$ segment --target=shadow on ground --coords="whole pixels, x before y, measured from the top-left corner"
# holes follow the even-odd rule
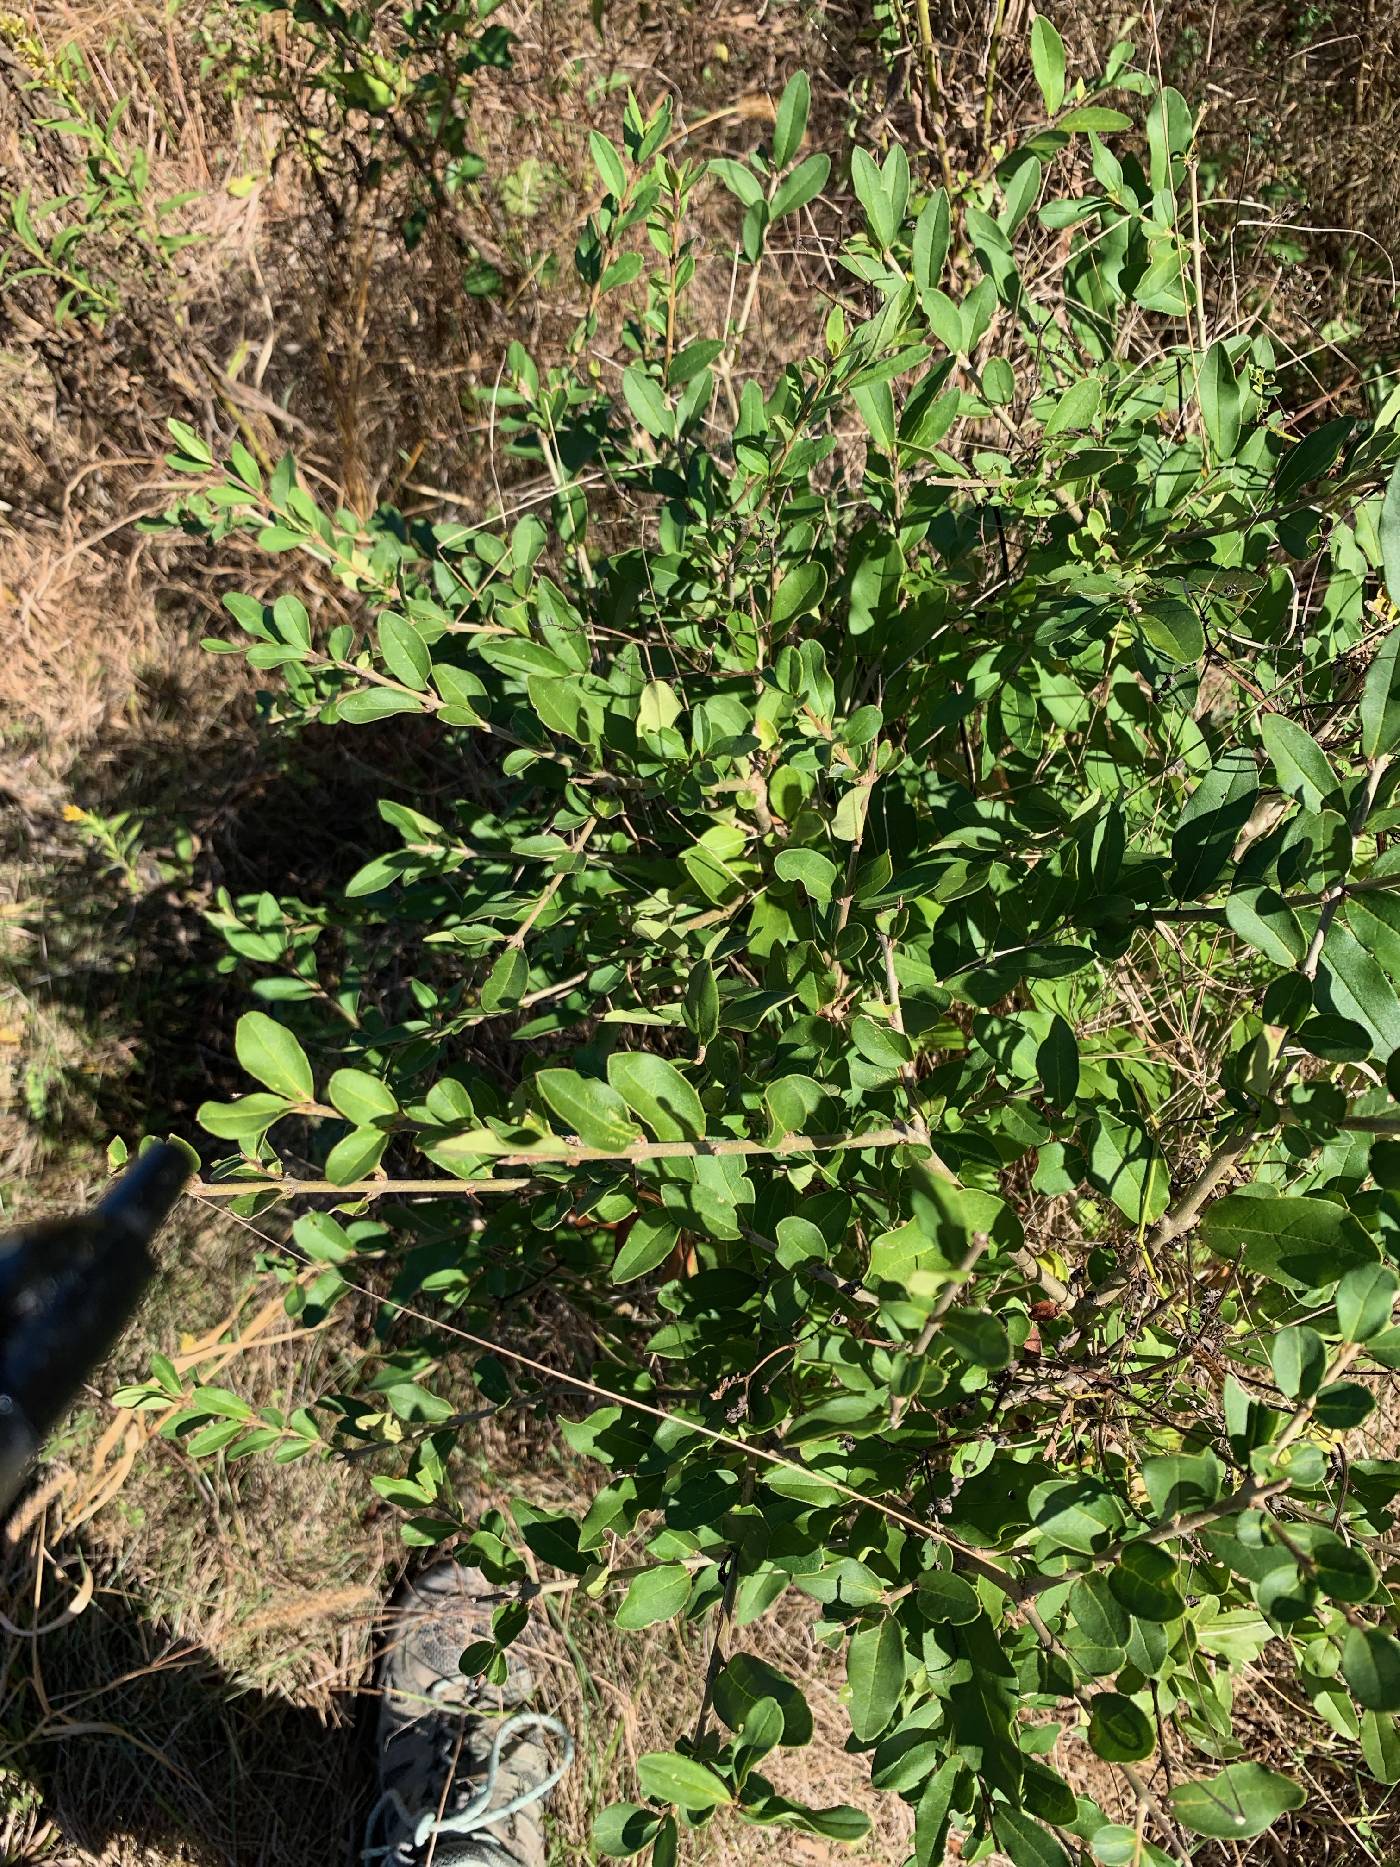
[[[373,1699],[340,1688],[322,1695],[316,1706],[302,1705],[226,1670],[208,1650],[159,1618],[114,1583],[101,1589],[83,1614],[36,1642],[2,1637],[25,1686],[7,1696],[9,1768],[41,1798],[43,1813],[67,1846],[102,1860],[129,1858],[129,1846],[158,1849],[160,1859],[213,1867],[285,1867],[292,1862],[359,1862],[363,1822],[372,1799]]]
[[[328,901],[367,857],[397,840],[378,815],[381,797],[429,808],[445,777],[443,736],[402,722],[349,734],[313,727],[295,734],[259,725],[238,702],[196,738],[181,721],[179,693],[147,697],[150,731],[118,733],[90,748],[59,784],[31,784],[0,770],[0,871],[12,900],[0,922],[0,972],[20,1013],[7,1024],[10,1120],[24,1124],[26,1147],[8,1149],[21,1173],[27,1156],[52,1160],[57,1149],[101,1145],[113,1134],[177,1131],[199,1144],[195,1111],[201,1101],[240,1093],[248,1087],[233,1059],[232,1033],[254,973],[278,968],[232,969],[227,945],[206,917],[223,888],[235,899],[267,892],[316,904]],[[68,820],[78,808],[134,839],[119,863],[90,822]],[[395,971],[392,936],[382,944],[386,970]],[[332,933],[319,948],[333,962]],[[475,776],[489,788],[492,773],[484,767]]]

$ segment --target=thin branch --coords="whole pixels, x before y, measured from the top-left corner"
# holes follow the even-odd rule
[[[863,1133],[819,1135],[790,1134],[769,1142],[740,1137],[721,1137],[713,1140],[642,1142],[618,1151],[560,1142],[496,1156],[499,1166],[514,1167],[553,1162],[568,1165],[602,1162],[634,1163],[657,1159],[738,1156],[784,1156],[830,1152],[875,1150],[921,1144],[921,1138],[909,1125],[897,1124]],[[534,1180],[484,1177],[458,1179],[445,1175],[429,1179],[370,1179],[341,1184],[328,1180],[276,1179],[190,1183],[189,1192],[205,1198],[236,1198],[252,1193],[277,1192],[285,1195],[324,1194],[379,1197],[400,1194],[430,1194],[442,1196],[525,1190],[543,1183]]]
[[[579,1392],[683,1430],[759,1463],[811,1477],[814,1471],[798,1459],[628,1394],[551,1366],[519,1350],[392,1299],[342,1275],[347,1287],[431,1328],[439,1334],[454,1337]],[[1018,1595],[1020,1580],[997,1562],[947,1532],[880,1498],[858,1490],[836,1477],[821,1472],[821,1482],[850,1502],[870,1509],[919,1536],[948,1548],[959,1571],[987,1581],[1014,1601]],[[312,1268],[320,1268],[293,1243],[272,1240],[241,1217],[237,1223]]]
[[[1117,1563],[1128,1548],[1140,1544],[1157,1544],[1189,1536],[1227,1517],[1241,1513],[1288,1491],[1291,1481],[1286,1477],[1266,1481],[1250,1478],[1234,1491],[1210,1505],[1190,1513],[1180,1513],[1146,1530],[1138,1527],[1108,1545],[1091,1560],[1086,1570],[1076,1571],[1075,1575],[1111,1567]],[[1021,1584],[1021,1600],[1028,1601],[1072,1578],[1064,1575],[1039,1574],[1025,1579]]]
[[[911,1350],[911,1357],[916,1364],[921,1363],[947,1314],[980,1258],[988,1248],[990,1241],[988,1233],[974,1234],[971,1246],[941,1292]],[[892,1428],[897,1426],[908,1403],[909,1395],[896,1394],[891,1398],[889,1419]]]
[[[365,1180],[342,1184],[326,1179],[301,1179],[293,1178],[211,1182],[196,1178],[185,1187],[189,1196],[212,1200],[228,1200],[271,1193],[289,1197],[332,1195],[355,1199],[410,1195],[475,1196],[483,1192],[517,1192],[546,1189],[551,1183],[530,1178],[507,1177],[454,1179],[444,1175],[425,1179]]]
[[[551,878],[523,920],[505,944],[508,949],[522,950],[527,936],[535,922],[560,888],[568,871],[560,868]],[[571,853],[577,856],[582,852],[598,823],[597,816],[590,816],[584,821],[571,846]]]

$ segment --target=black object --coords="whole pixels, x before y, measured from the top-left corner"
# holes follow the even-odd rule
[[[21,1485],[25,1463],[67,1409],[89,1371],[105,1357],[136,1308],[155,1268],[148,1246],[180,1195],[190,1171],[188,1157],[174,1145],[164,1144],[146,1150],[88,1214],[33,1225],[0,1240],[0,1511],[7,1509]]]

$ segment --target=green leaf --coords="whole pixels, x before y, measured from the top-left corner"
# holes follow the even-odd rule
[[[380,686],[357,689],[337,697],[336,704],[337,715],[344,722],[355,725],[367,725],[395,715],[425,711],[425,704],[411,694]]]
[[[1061,395],[1045,423],[1044,432],[1046,437],[1090,427],[1098,413],[1102,388],[1096,376],[1085,376],[1072,383]]]
[[[1048,18],[1039,14],[1031,25],[1030,46],[1032,66],[1048,115],[1053,118],[1060,110],[1064,100],[1066,62],[1064,45],[1060,34]]]
[[[276,1094],[295,1102],[306,1102],[314,1099],[314,1083],[310,1064],[301,1045],[289,1030],[262,1012],[250,1011],[238,1020],[235,1037],[236,1056],[243,1069]]]
[[[186,423],[176,418],[167,418],[166,425],[184,457],[207,468],[214,466],[214,457],[207,443]]]
[[[1055,1107],[1066,1108],[1078,1093],[1081,1071],[1079,1049],[1073,1029],[1057,1011],[1053,1016],[1049,1032],[1036,1052],[1036,1068],[1047,1099]]]
[[[1172,839],[1173,870],[1172,887],[1182,900],[1194,899],[1211,886],[1227,867],[1237,837],[1254,808],[1260,790],[1254,759],[1247,746],[1226,746],[1201,781],[1184,808]]]
[[[1197,1455],[1180,1453],[1144,1459],[1141,1466],[1141,1476],[1155,1516],[1160,1522],[1204,1508],[1216,1502],[1223,1490],[1225,1471],[1220,1461],[1212,1452]]]
[[[1318,1424],[1337,1431],[1350,1431],[1364,1422],[1375,1408],[1375,1396],[1366,1388],[1355,1383],[1337,1382],[1324,1386],[1317,1395],[1313,1415]]]
[[[1168,1794],[1173,1815],[1192,1832],[1210,1838],[1245,1840],[1263,1832],[1285,1813],[1302,1805],[1306,1799],[1303,1789],[1289,1779],[1254,1763],[1243,1762],[1230,1765],[1213,1778],[1180,1784]]]
[[[1283,714],[1266,714],[1260,722],[1261,735],[1283,790],[1311,811],[1319,811],[1332,799],[1339,787],[1339,782],[1323,750],[1302,727]]]
[[[671,1255],[679,1235],[679,1227],[674,1222],[648,1214],[640,1214],[635,1220],[617,1254],[612,1270],[612,1280],[616,1285],[631,1282],[649,1273]]]
[[[1210,1250],[1263,1277],[1301,1291],[1328,1288],[1350,1270],[1375,1262],[1379,1254],[1373,1241],[1345,1209],[1330,1201],[1307,1197],[1236,1193],[1223,1196],[1207,1208],[1200,1230]]]
[[[1306,955],[1307,940],[1294,914],[1282,896],[1268,887],[1248,887],[1231,893],[1225,904],[1226,919],[1231,929],[1249,945],[1280,967],[1298,966]]]
[[[1140,630],[1152,647],[1180,665],[1195,663],[1203,655],[1205,648],[1204,631],[1198,615],[1188,603],[1175,598],[1164,597],[1142,604],[1136,618]]]
[[[398,1115],[399,1105],[392,1091],[379,1079],[368,1072],[356,1069],[342,1068],[333,1073],[327,1087],[328,1098],[334,1107],[349,1120],[359,1126],[367,1126]]]
[[[1389,479],[1378,522],[1378,533],[1381,549],[1383,574],[1386,591],[1392,603],[1400,608],[1400,464],[1396,464]]]
[[[961,1768],[961,1760],[956,1756],[948,1758],[928,1781],[916,1806],[914,1855],[916,1867],[944,1867],[946,1846],[953,1795]]]
[[[987,1786],[1019,1802],[1024,1764],[1016,1737],[1016,1711],[1020,1693],[1016,1674],[995,1630],[985,1615],[966,1627],[953,1630],[940,1643],[967,1660],[970,1677],[947,1688],[948,1717],[960,1753]]]
[[[191,1435],[185,1442],[185,1450],[196,1459],[208,1456],[230,1444],[244,1429],[243,1420],[225,1419],[205,1427]]]
[[[1140,1834],[1136,1828],[1117,1823],[1110,1823],[1095,1829],[1091,1838],[1092,1860],[1102,1867],[1175,1867],[1175,1858]]]
[[[918,1790],[940,1763],[943,1747],[935,1734],[912,1721],[902,1726],[897,1724],[877,1743],[871,1758],[871,1782],[876,1789],[903,1794]]]
[[[592,1824],[592,1842],[600,1854],[610,1857],[627,1857],[638,1853],[656,1836],[663,1818],[654,1811],[632,1803],[618,1803],[603,1809]]]
[[[1088,1554],[1097,1554],[1124,1524],[1124,1511],[1117,1497],[1100,1479],[1087,1474],[1047,1480],[1034,1486],[1029,1493],[1029,1515],[1038,1532],[1056,1546]]]
[[[999,1805],[993,1810],[992,1823],[995,1839],[1014,1867],[1070,1867],[1069,1858],[1060,1842],[1051,1832],[1023,1811]]]
[[[530,702],[538,718],[548,731],[586,743],[593,733],[593,721],[590,705],[591,697],[576,676],[554,677],[532,674],[527,678],[526,686]]]
[[[854,387],[852,397],[873,440],[886,455],[892,455],[895,449],[897,434],[892,390],[888,381],[881,381]]]
[[[1056,127],[1061,130],[1084,133],[1091,131],[1102,134],[1132,129],[1132,120],[1123,113],[1107,107],[1083,104],[1069,111],[1059,119]]]
[[[777,1701],[771,1698],[765,1698],[756,1702],[745,1716],[741,1724],[739,1734],[742,1740],[746,1764],[750,1764],[769,1753],[781,1743],[784,1729],[783,1713]]]
[[[1400,1782],[1400,1732],[1393,1717],[1367,1710],[1361,1720],[1360,1741],[1367,1766],[1376,1781],[1389,1785]]]
[[[919,1611],[931,1622],[964,1625],[976,1619],[981,1610],[980,1600],[973,1585],[962,1576],[945,1570],[931,1570],[919,1575],[914,1598]]]
[[[607,1067],[609,1082],[633,1111],[659,1140],[696,1140],[705,1136],[705,1113],[695,1089],[671,1062],[648,1052],[618,1052],[609,1057]]]
[[[814,850],[806,848],[787,848],[780,852],[774,864],[775,873],[783,880],[800,883],[812,898],[823,904],[829,902],[839,876],[838,868],[829,858]]]
[[[308,613],[303,603],[297,598],[289,594],[284,594],[276,598],[273,607],[273,618],[275,626],[285,642],[290,645],[305,649],[311,646],[311,633]]]
[[[865,1839],[871,1830],[870,1817],[847,1803],[819,1809],[797,1803],[774,1793],[761,1801],[747,1801],[743,1812],[748,1822],[779,1823],[844,1844],[853,1845]]]
[[[204,1102],[197,1109],[197,1120],[207,1132],[221,1139],[242,1141],[254,1139],[290,1110],[300,1098],[287,1098],[274,1094],[252,1093],[230,1103]]]
[[[776,221],[804,207],[822,191],[829,177],[831,164],[828,154],[819,152],[807,157],[780,185],[775,193],[769,209],[771,220]]]
[[[703,1763],[673,1751],[645,1753],[637,1759],[637,1779],[645,1794],[658,1800],[690,1810],[702,1810],[729,1803],[732,1799],[730,1790],[717,1774]]]
[[[624,396],[630,410],[641,427],[654,438],[669,439],[674,435],[674,414],[660,386],[641,366],[633,364],[624,369],[622,382]]]
[[[754,208],[761,207],[764,198],[761,184],[752,169],[744,163],[730,158],[719,157],[712,160],[709,166],[712,173],[718,175],[728,189],[745,207]]]
[[[620,201],[626,191],[626,173],[620,154],[610,139],[595,129],[589,133],[588,142],[590,153],[605,189]]]
[[[683,711],[682,703],[674,688],[665,681],[653,680],[644,687],[640,696],[637,722],[639,731],[645,734],[655,735],[672,726]]]
[[[1400,1712],[1400,1641],[1381,1628],[1352,1626],[1347,1630],[1342,1653],[1342,1671],[1350,1690],[1364,1708],[1378,1712]]]
[[[896,1070],[912,1059],[913,1053],[908,1038],[887,1024],[861,1014],[852,1021],[851,1037],[856,1049],[862,1057],[882,1068]]]
[[[841,793],[831,823],[832,834],[841,841],[856,842],[862,837],[869,806],[870,786],[860,783],[849,787]]]
[[[600,1080],[585,1077],[572,1069],[552,1068],[538,1071],[533,1079],[549,1108],[585,1146],[620,1151],[642,1140],[642,1131],[630,1117],[627,1105],[615,1089]]]
[[[1399,1285],[1393,1272],[1386,1265],[1368,1264],[1349,1271],[1340,1281],[1335,1298],[1339,1333],[1344,1341],[1366,1342],[1389,1326]]]
[[[1217,461],[1232,458],[1239,442],[1244,395],[1228,351],[1223,343],[1216,341],[1209,349],[1199,371],[1197,391],[1205,428]]]
[[[691,381],[718,359],[724,353],[725,345],[721,339],[697,339],[686,345],[677,352],[668,374],[668,381],[672,386],[683,385]]]
[[[850,1724],[855,1737],[864,1744],[879,1736],[892,1719],[902,1692],[905,1676],[904,1642],[898,1623],[892,1618],[886,1618],[871,1626],[864,1627],[850,1639],[847,1655]]]
[[[625,1595],[614,1616],[615,1624],[624,1629],[641,1629],[672,1618],[681,1612],[689,1599],[692,1587],[692,1576],[685,1564],[673,1563],[647,1570],[631,1578]]]
[[[1113,1691],[1095,1695],[1092,1702],[1089,1729],[1090,1746],[1100,1758],[1110,1762],[1138,1762],[1150,1756],[1156,1745],[1156,1730],[1151,1718],[1129,1698]]]
[[[754,1705],[765,1699],[772,1699],[779,1704],[784,1716],[783,1746],[803,1747],[813,1739],[814,1727],[811,1710],[800,1690],[769,1664],[753,1655],[740,1652],[729,1659],[716,1681],[714,1700],[716,1712],[731,1730],[738,1731]]]
[[[826,570],[820,562],[808,561],[791,567],[785,572],[774,593],[770,613],[770,621],[776,628],[816,608],[821,601],[827,586]]]
[[[1105,1110],[1089,1125],[1088,1162],[1090,1177],[1135,1226],[1154,1223],[1166,1209],[1170,1192],[1168,1169],[1159,1148],[1142,1124],[1126,1121]]]
[[[1312,1562],[1314,1578],[1319,1588],[1334,1601],[1356,1604],[1370,1600],[1376,1593],[1378,1582],[1376,1569],[1365,1551],[1356,1545],[1345,1541],[1335,1533],[1316,1525],[1300,1526],[1299,1543]]]
[[[990,358],[982,372],[981,385],[984,398],[994,406],[1004,406],[1014,399],[1016,386],[1014,373],[1009,363],[1002,357]]]
[[[940,1326],[942,1336],[960,1357],[969,1364],[994,1372],[1010,1365],[1011,1349],[1006,1329],[999,1319],[986,1310],[955,1308],[946,1313]]]
[[[1362,946],[1348,925],[1339,918],[1329,927],[1323,944],[1316,998],[1319,1007],[1354,1022],[1370,1035],[1373,1044],[1381,1054],[1389,1054],[1400,1046],[1400,996],[1375,957]]]
[[[865,150],[858,148],[853,151],[851,161],[851,181],[865,214],[872,238],[878,247],[886,250],[893,241],[898,225],[892,199],[887,195],[884,178],[879,167]]]
[[[934,190],[919,213],[911,245],[911,257],[914,279],[921,301],[926,293],[937,287],[946,259],[950,234],[951,210],[946,189],[940,188]],[[960,349],[960,344],[951,348]]]
[[[402,616],[389,613],[380,618],[377,632],[381,655],[389,672],[397,680],[416,691],[426,691],[432,669],[431,658],[418,630]]]
[[[326,1161],[326,1177],[341,1186],[367,1177],[378,1164],[390,1137],[380,1128],[364,1127],[354,1129],[333,1147]]]
[[[1130,1622],[1126,1612],[1118,1602],[1101,1574],[1090,1574],[1075,1582],[1070,1593],[1070,1609],[1079,1627],[1090,1642],[1104,1648],[1124,1646],[1129,1636]]]
[[[1362,754],[1368,761],[1391,753],[1400,741],[1400,628],[1393,628],[1383,641],[1367,672],[1359,708]],[[1393,477],[1387,499],[1388,505],[1397,483]]]
[[[712,1043],[718,1034],[721,1007],[717,980],[713,965],[707,960],[700,960],[692,969],[686,984],[684,1003],[687,1023],[703,1047]]]
[[[776,114],[772,146],[773,167],[784,170],[796,155],[805,134],[810,105],[810,84],[806,73],[798,70],[789,81],[783,92]]]
[[[305,1254],[319,1262],[338,1264],[348,1261],[354,1254],[354,1246],[344,1227],[330,1214],[321,1212],[302,1214],[293,1224],[293,1235],[297,1244]]]
[[[524,953],[519,947],[508,945],[499,954],[481,988],[480,1001],[483,1010],[495,1013],[518,1005],[528,986],[529,965]]]
[[[1138,1619],[1154,1623],[1177,1620],[1185,1612],[1185,1604],[1177,1583],[1177,1564],[1167,1550],[1153,1543],[1135,1542],[1128,1546],[1107,1576],[1110,1589],[1119,1603]]]
[[[929,287],[921,295],[921,301],[933,332],[953,356],[960,355],[970,347],[963,311],[946,293],[935,287]]]
[[[1285,1328],[1275,1337],[1270,1350],[1271,1365],[1275,1380],[1282,1394],[1291,1401],[1309,1400],[1320,1387],[1327,1365],[1326,1345],[1316,1331],[1304,1325]]]

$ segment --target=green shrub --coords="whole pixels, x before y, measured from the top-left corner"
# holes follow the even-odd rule
[[[474,82],[482,71],[510,69],[512,34],[492,18],[502,0],[469,0],[468,5],[429,0],[407,7],[341,5],[338,0],[233,0],[231,5],[212,4],[199,26],[206,72],[218,72],[232,96],[256,98],[280,124],[278,153],[305,165],[339,235],[347,216],[339,198],[347,186],[366,199],[389,190],[405,245],[414,248],[436,216],[472,257],[461,278],[465,290],[484,296],[501,283],[479,229],[466,230],[459,208],[487,166],[470,141]]]
[[[278,1148],[336,1187],[340,1214],[302,1212],[288,1254],[325,1268],[300,1301],[320,1312],[390,1261],[375,1356],[309,1413],[255,1416],[224,1390],[195,1390],[173,1427],[199,1451],[296,1457],[323,1444],[399,1447],[399,1473],[375,1480],[419,1545],[451,1536],[511,1594],[533,1564],[560,1572],[624,1628],[713,1613],[716,1663],[672,1750],[640,1759],[637,1802],[602,1814],[597,1848],[675,1861],[680,1831],[736,1816],[859,1839],[863,1815],[787,1801],[763,1761],[813,1729],[799,1692],[746,1649],[746,1631],[790,1587],[818,1603],[817,1637],[846,1651],[851,1731],[877,1786],[915,1805],[918,1867],[942,1860],[950,1826],[1022,1866],[1183,1859],[1199,1837],[1245,1841],[1303,1802],[1303,1790],[1231,1729],[1235,1673],[1278,1642],[1326,1740],[1383,1783],[1400,1776],[1400,1665],[1384,1546],[1400,1469],[1355,1441],[1375,1402],[1363,1371],[1400,1366],[1393,1311],[1400,1212],[1400,858],[1390,845],[1400,742],[1398,403],[1300,435],[1286,417],[1263,324],[1207,336],[1191,193],[1192,113],[1115,53],[1103,87],[1066,86],[1059,38],[1039,25],[1034,59],[1050,122],[956,201],[914,176],[902,148],[850,160],[861,211],[820,348],[763,385],[745,370],[747,323],[800,211],[828,183],[828,158],[803,154],[807,81],[789,86],[767,148],[710,166],[742,211],[731,322],[706,334],[690,313],[697,164],[680,157],[666,111],[592,144],[605,199],[579,241],[584,318],[564,360],[545,366],[514,345],[492,410],[501,442],[548,477],[547,496],[485,526],[323,511],[286,460],[268,480],[236,449],[226,478],[188,429],[172,462],[198,483],[168,522],[311,559],[317,600],[227,598],[249,662],[280,677],[264,703],[288,727],[439,735],[447,778],[435,798],[381,805],[387,833],[333,900],[222,899],[216,918],[259,998],[236,1037],[255,1091],[202,1117],[239,1155],[217,1171],[256,1213],[297,1185]],[[547,1410],[602,1481],[585,1508],[462,1519],[452,1473],[463,1344],[484,1406]],[[1146,1827],[1116,1826],[1047,1761],[1066,1726],[1124,1773]],[[526,1355],[515,1344],[543,1283],[578,1317],[576,1340]],[[633,290],[620,371],[594,355],[606,295]],[[469,1663],[491,1673],[530,1617],[528,1589]],[[1144,132],[1099,93],[1139,95]],[[165,1369],[134,1404],[184,1391]]]
[[[183,193],[158,199],[151,188],[150,153],[127,122],[130,96],[113,97],[99,85],[77,45],[69,43],[53,58],[28,21],[0,12],[0,57],[17,78],[27,135],[21,147],[70,183],[61,193],[36,195],[31,185],[0,192],[0,299],[16,293],[60,329],[86,320],[99,332],[121,311],[132,285],[173,279],[177,254],[202,236],[180,227],[180,213],[195,196]]]

